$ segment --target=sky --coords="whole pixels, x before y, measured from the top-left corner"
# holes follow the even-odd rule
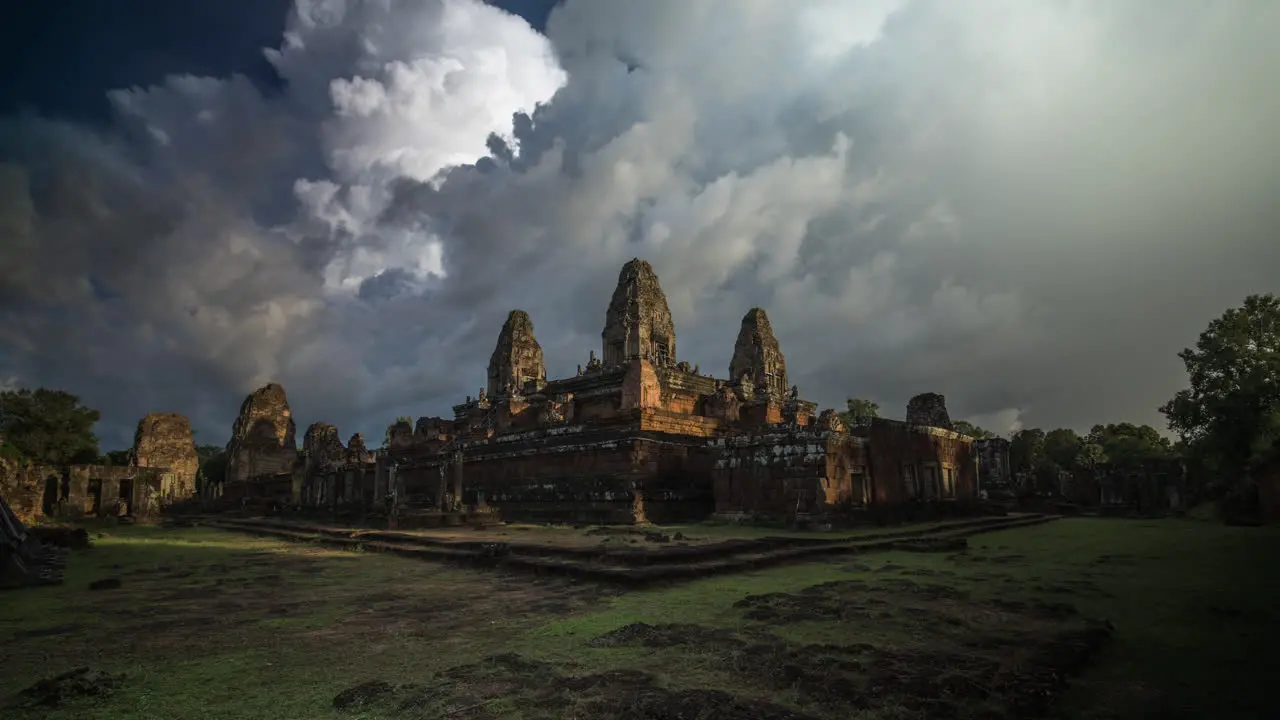
[[[999,432],[1126,421],[1165,426],[1157,408],[1187,383],[1177,352],[1246,294],[1275,291],[1280,277],[1280,42],[1280,4],[1266,0],[969,0],[647,0],[509,0],[170,2],[21,3],[0,44],[0,384],[64,388],[103,413],[98,429],[105,448],[127,447],[138,418],[150,411],[188,414],[202,443],[225,443],[244,395],[272,380],[284,385],[300,429],[321,420],[375,439],[398,416],[442,415],[485,383],[487,360],[509,310],[529,311],[552,378],[571,374],[599,346],[606,308],[621,265],[637,256],[653,264],[671,305],[681,358],[724,377],[742,316],[755,305],[767,310],[801,395],[829,408],[863,396],[899,418],[912,394],[942,392],[952,414]]]

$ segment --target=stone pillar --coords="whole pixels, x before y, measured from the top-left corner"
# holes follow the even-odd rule
[[[455,452],[453,467],[453,507],[460,510],[462,508],[463,498],[464,466],[464,460],[462,451]]]

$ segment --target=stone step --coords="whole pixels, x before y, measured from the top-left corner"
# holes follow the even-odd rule
[[[605,559],[609,562],[630,565],[673,564],[724,557],[749,552],[761,552],[789,547],[842,545],[856,540],[914,537],[922,529],[886,530],[850,538],[773,536],[754,539],[732,540],[701,546],[676,546],[666,545],[650,549],[631,548],[569,547],[527,543],[505,543],[510,555],[560,557],[591,561]],[[454,540],[394,531],[337,528],[270,519],[232,519],[212,517],[204,519],[205,524],[220,523],[248,527],[259,527],[341,538],[360,538],[365,542],[384,542],[485,552],[494,542]],[[1002,524],[1028,515],[974,518],[940,523],[926,529],[932,532]]]
[[[464,548],[373,539],[366,533],[344,535],[332,528],[329,535],[280,527],[274,523],[211,520],[201,523],[211,527],[298,542],[315,543],[352,550],[386,552],[407,557],[472,566],[571,576],[579,579],[631,586],[644,586],[656,583],[689,580],[716,574],[748,571],[827,555],[848,554],[890,550],[902,540],[965,537],[979,533],[1030,526],[1056,520],[1059,516],[1033,515],[986,519],[981,523],[966,522],[913,531],[902,531],[848,539],[766,548],[753,547],[726,556],[694,559],[683,563],[653,563],[640,566],[614,562],[618,557],[598,553],[593,558],[520,554],[511,552],[511,547],[496,543],[480,548]]]

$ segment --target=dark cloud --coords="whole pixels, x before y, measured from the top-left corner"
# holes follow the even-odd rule
[[[1251,292],[1272,290],[1280,261],[1274,191],[1280,183],[1280,141],[1277,137],[1280,8],[1267,3],[1041,2],[817,1],[797,9],[769,0],[741,0],[729,16],[714,2],[567,2],[549,15],[545,38],[514,17],[472,2],[398,4],[299,1],[269,62],[285,82],[279,92],[242,77],[179,77],[111,94],[116,120],[105,130],[34,118],[10,119],[0,134],[0,340],[0,377],[69,388],[103,409],[107,435],[122,442],[134,418],[154,409],[188,412],[205,438],[221,440],[244,393],[270,379],[284,383],[300,423],[324,419],[375,438],[395,415],[440,414],[483,382],[485,361],[508,310],[530,311],[552,375],[567,374],[595,348],[619,265],[636,255],[654,263],[670,300],[684,358],[723,375],[745,309],[766,306],[801,391],[828,406],[852,395],[871,397],[895,415],[917,391],[945,392],[954,415],[1006,430],[1017,423],[1084,428],[1103,421],[1159,422],[1155,408],[1184,382],[1176,355],[1210,319]]]

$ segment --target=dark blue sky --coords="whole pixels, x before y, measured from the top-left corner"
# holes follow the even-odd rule
[[[211,0],[0,0],[0,115],[23,111],[82,121],[103,121],[108,109],[105,92],[114,88],[153,84],[172,73],[220,76],[236,73],[246,74],[261,86],[270,87],[275,81],[273,70],[263,57],[262,48],[278,46],[291,0],[254,0],[247,2]],[[498,0],[493,3],[525,18],[541,30],[556,0]]]

